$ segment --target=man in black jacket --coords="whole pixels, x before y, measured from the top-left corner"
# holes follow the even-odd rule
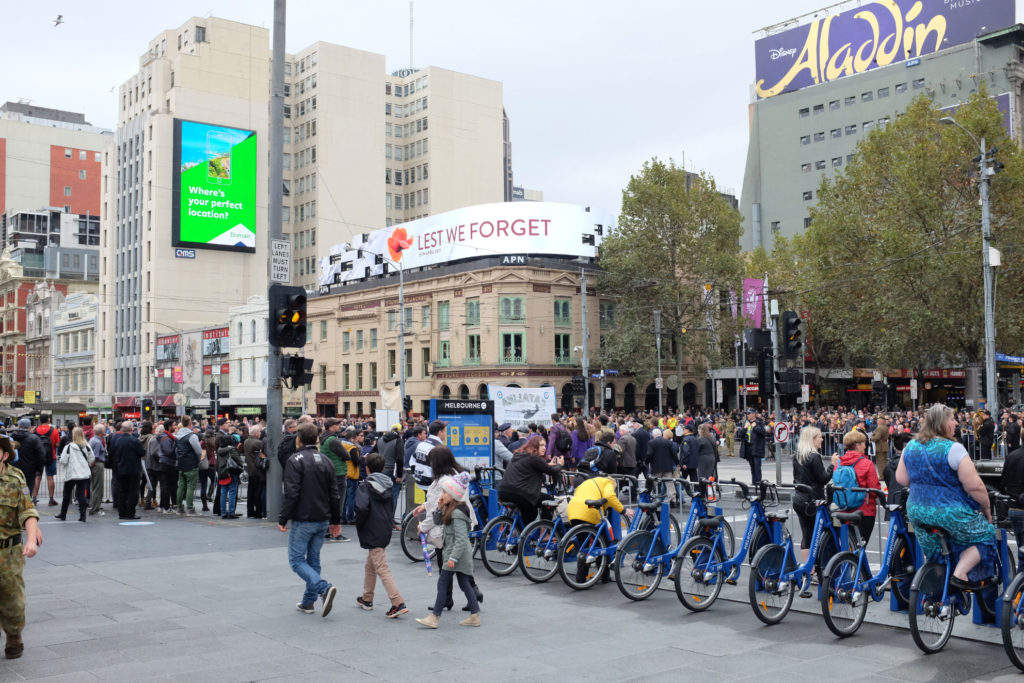
[[[1018,552],[1018,567],[1024,562],[1024,448],[1018,448],[1008,453],[1003,466],[1001,478],[1001,488],[1003,493],[1011,498],[1009,506],[1009,518],[1016,537]]]
[[[651,431],[651,439],[648,445],[648,454],[647,458],[653,478],[674,478],[677,474],[679,463],[678,447],[674,442],[664,436],[662,430],[657,428]],[[674,489],[670,495],[671,502],[675,502],[677,494]]]
[[[993,456],[993,447],[995,440],[995,425],[990,411],[987,409],[983,411],[984,419],[978,430],[978,439],[980,446],[979,459],[991,460]]]
[[[762,481],[761,464],[765,454],[765,448],[767,433],[766,429],[756,410],[748,409],[746,417],[746,424],[740,428],[740,435],[742,439],[742,457],[748,460],[751,471],[752,481],[756,483]]]
[[[288,543],[288,556],[291,569],[305,581],[306,587],[301,601],[296,606],[299,611],[312,615],[318,597],[322,600],[321,615],[325,617],[330,613],[337,588],[320,576],[320,552],[328,530],[332,536],[340,535],[341,502],[332,462],[317,450],[318,430],[313,423],[303,423],[296,430],[296,452],[289,457],[284,474],[284,492],[278,527],[281,532],[288,532],[287,523],[292,522]]]
[[[382,471],[385,467],[385,458],[379,453],[369,453],[365,460],[369,474],[365,480],[358,485],[355,497],[355,523],[361,547],[368,550],[365,567],[363,593],[355,600],[363,610],[372,610],[375,584],[378,576],[387,593],[392,606],[384,616],[394,618],[408,611],[390,571],[386,556],[386,548],[392,540],[392,525],[394,508],[391,478]],[[392,442],[398,440],[398,428],[392,432],[395,437]]]
[[[30,490],[35,491],[36,478],[44,471],[46,454],[42,442],[38,436],[31,431],[31,421],[27,418],[21,418],[18,423],[18,429],[10,433],[10,438],[18,444],[17,449],[18,460],[14,465],[24,473],[26,484]],[[33,497],[33,504],[38,501]]]
[[[1017,419],[1016,415],[1011,413],[1008,417],[1008,420],[1005,429],[1006,442],[1007,452],[1013,451],[1020,447],[1021,443],[1021,426]]]
[[[644,421],[641,420],[636,423],[636,426],[632,434],[636,442],[635,454],[636,453],[638,471],[650,471],[646,469],[648,461],[647,457],[648,451],[648,446],[651,436]]]
[[[138,500],[140,476],[142,472],[141,465],[142,459],[145,455],[145,450],[138,437],[133,434],[133,424],[129,419],[121,424],[120,436],[112,441],[110,448],[110,456],[115,460],[118,477],[118,487],[119,493],[118,508],[119,518],[124,520],[139,519],[135,512]]]

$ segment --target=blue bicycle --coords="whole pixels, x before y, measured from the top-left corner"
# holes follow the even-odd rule
[[[718,597],[724,583],[735,585],[739,578],[743,562],[753,557],[764,547],[771,543],[780,543],[784,538],[785,515],[765,511],[766,505],[778,505],[777,486],[766,480],[757,483],[757,494],[751,495],[748,485],[733,479],[730,483],[737,485],[750,510],[739,550],[735,555],[726,559],[727,548],[722,527],[723,518],[719,515],[698,521],[699,529],[710,531],[710,536],[696,535],[687,540],[677,555],[672,573],[675,577],[675,592],[681,603],[692,611],[703,611],[710,607]]]
[[[864,621],[869,601],[882,601],[887,589],[891,589],[901,606],[909,604],[911,583],[916,569],[917,543],[905,520],[906,488],[893,496],[890,503],[886,503],[886,493],[880,490],[856,487],[847,490],[855,492],[874,493],[890,513],[887,541],[878,572],[871,576],[865,541],[859,542],[856,552],[839,552],[829,561],[823,572],[820,595],[822,615],[828,628],[838,637],[852,636]],[[859,517],[861,512],[856,510],[855,515]]]
[[[479,541],[482,531],[488,520],[488,507],[482,491],[486,488],[491,488],[490,495],[497,495],[491,484],[495,475],[502,471],[496,468],[484,467],[475,467],[475,477],[471,480],[468,492],[471,506],[474,512],[475,520],[474,528],[469,533],[470,539],[474,546],[474,554],[479,547]],[[425,517],[425,513],[414,514],[417,508],[406,513],[401,521],[400,545],[405,555],[413,562],[422,562],[424,558],[419,532],[419,524]],[[432,559],[436,556],[437,549],[432,546],[427,546]]]
[[[782,544],[772,543],[762,548],[753,559],[748,583],[749,601],[756,616],[765,624],[772,625],[780,622],[790,611],[797,586],[801,588],[801,597],[811,597],[810,587],[813,573],[820,573],[821,569],[839,550],[851,548],[850,539],[858,537],[855,526],[850,534],[851,523],[859,519],[859,513],[834,512],[830,515],[828,508],[829,502],[827,498],[813,501],[816,511],[808,558],[798,566],[792,536],[787,536]],[[795,489],[813,495],[812,488],[802,484],[796,484]],[[832,526],[833,515],[840,524],[838,528]],[[780,514],[774,519],[783,523],[786,518]]]
[[[541,501],[539,505],[547,511],[524,528],[518,546],[519,566],[526,578],[534,583],[542,583],[551,579],[557,572],[557,552],[559,543],[569,527],[568,523],[557,511],[560,504],[567,499],[567,492],[571,485],[570,481],[575,473],[563,472],[559,486],[554,499]]]

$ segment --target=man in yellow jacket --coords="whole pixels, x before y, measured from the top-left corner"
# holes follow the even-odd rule
[[[616,492],[616,480],[606,477],[596,477],[587,480],[577,486],[569,503],[567,512],[571,523],[587,523],[595,525],[599,524],[604,511],[610,508],[631,518],[634,512],[631,508],[627,510],[617,497]],[[586,506],[586,500],[597,500],[603,498],[607,500],[600,510]]]

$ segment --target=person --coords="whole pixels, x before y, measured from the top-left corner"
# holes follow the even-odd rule
[[[56,517],[61,520],[65,520],[73,491],[78,504],[80,513],[79,522],[86,522],[88,485],[91,477],[91,467],[95,459],[94,455],[85,438],[82,428],[76,427],[73,431],[72,441],[65,447],[60,456],[59,463],[64,471],[64,481],[61,508],[60,513]]]
[[[546,456],[549,461],[557,457],[565,458],[571,452],[571,436],[566,428],[560,421],[557,413],[552,413],[550,416],[552,426],[547,436]],[[570,447],[560,449],[558,445],[561,437],[563,448],[567,440]]]
[[[345,509],[347,490],[347,478],[350,443],[343,441],[341,437],[342,420],[335,418],[328,418],[325,423],[325,431],[319,445],[319,451],[331,461],[335,470],[336,481],[341,499],[342,515],[342,523],[345,523]],[[327,539],[346,543],[349,539],[342,534],[337,538]]]
[[[683,478],[687,478],[692,482],[697,482],[699,479],[699,462],[701,445],[698,438],[694,433],[692,421],[685,423],[681,426],[683,433],[681,440],[679,443],[680,475]]]
[[[585,454],[590,448],[594,446],[595,441],[586,421],[583,417],[578,417],[575,422],[576,426],[571,433],[571,440],[572,444],[570,449],[569,458],[564,461],[567,468],[574,469],[584,460]]]
[[[351,426],[345,429],[341,440],[342,446],[348,455],[346,463],[346,492],[341,496],[342,502],[342,524],[354,524],[354,508],[355,492],[360,479],[362,464],[361,450],[362,444],[361,433]]]
[[[90,480],[88,488],[89,498],[88,515],[106,515],[101,509],[104,494],[105,462],[107,458],[106,435],[106,424],[97,424],[93,430],[93,435],[88,442],[94,456],[91,467]]]
[[[879,480],[875,466],[866,455],[867,436],[865,432],[859,429],[855,429],[846,433],[843,438],[843,443],[845,451],[839,459],[839,464],[835,467],[852,466],[856,474],[857,487],[878,489],[880,485]],[[862,540],[866,543],[870,538],[875,526],[877,511],[877,495],[873,493],[867,493],[864,501],[858,508],[862,513],[862,517],[857,526]]]
[[[607,428],[603,428],[597,435],[594,446],[584,455],[589,470],[613,475],[618,473],[618,453],[613,447],[615,436],[613,431]]]
[[[164,478],[164,467],[159,458],[160,437],[165,431],[165,427],[161,422],[157,422],[152,428],[152,434],[146,444],[145,466],[150,478],[150,497],[146,502],[146,509],[160,509],[160,498],[157,494],[158,486],[161,497],[165,489]]]
[[[634,509],[627,509],[617,497],[615,480],[608,477],[594,477],[584,481],[577,486],[569,502],[566,513],[569,519],[570,525],[587,524],[597,525],[606,511],[612,509],[632,520]],[[587,566],[585,562],[577,562],[577,582],[583,582],[586,577]],[[586,500],[599,500],[603,498],[606,501],[599,510],[586,505]],[[605,566],[605,574],[601,581],[608,581],[611,562],[607,562]],[[610,527],[611,534],[620,534],[614,527]],[[656,428],[652,433],[657,432],[661,431]],[[620,537],[615,541],[622,541]]]
[[[434,476],[429,463],[429,455],[435,447],[444,445],[446,434],[446,426],[444,422],[435,420],[431,422],[428,428],[428,436],[416,446],[412,459],[413,463],[413,472],[417,487],[425,491],[429,488],[433,480]]]
[[[637,451],[637,444],[636,440],[632,434],[632,429],[630,425],[624,424],[620,426],[620,434],[617,444],[620,453],[619,472],[625,474],[633,476],[637,476],[638,472]]]
[[[632,433],[636,443],[637,469],[637,476],[642,471],[646,471],[647,461],[648,447],[651,437],[651,435],[642,419],[636,425]]]
[[[284,432],[279,443],[277,456],[283,472],[290,457],[296,450],[296,434],[298,425],[296,420],[290,418],[284,421]]]
[[[131,420],[125,420],[121,425],[119,436],[110,444],[110,455],[116,464],[116,470],[118,474],[118,509],[119,519],[126,520],[138,519],[135,510],[138,502],[139,484],[142,463],[145,453],[140,441],[133,433],[133,424]]]
[[[1015,414],[1011,413],[1007,419],[1007,423],[1005,427],[1005,436],[1007,452],[1015,450],[1021,446],[1021,426]]]
[[[262,519],[265,515],[263,500],[266,483],[266,471],[267,459],[264,450],[264,444],[260,437],[262,433],[260,426],[255,426],[250,429],[247,437],[243,443],[243,455],[248,476],[247,503],[246,518],[251,519]]]
[[[801,429],[795,457],[793,461],[793,480],[795,484],[800,484],[810,487],[813,492],[809,494],[800,490],[794,490],[792,501],[794,511],[798,519],[802,534],[800,547],[803,561],[807,559],[812,539],[816,512],[813,501],[825,499],[824,487],[831,479],[832,469],[839,461],[839,455],[832,455],[831,466],[826,470],[821,453],[823,438],[821,430],[813,426],[806,426]]]
[[[386,618],[393,619],[409,612],[393,578],[387,561],[386,550],[392,539],[394,507],[393,481],[385,472],[385,457],[376,451],[366,456],[366,466],[369,474],[357,487],[354,504],[356,529],[361,548],[368,550],[364,571],[363,593],[355,599],[357,603],[363,610],[372,610],[375,584],[379,577],[391,603],[391,607],[385,614]]]
[[[1011,526],[1016,538],[1018,561],[1018,566],[1024,566],[1024,449],[1019,446],[1007,454],[1002,470],[1000,490],[1006,495],[1010,497],[1008,515]]]
[[[139,493],[144,509],[153,510],[153,502],[156,495],[155,485],[158,479],[158,473],[154,471],[150,474],[148,466],[150,453],[149,444],[154,440],[154,427],[152,421],[146,420],[141,423],[138,437],[143,449],[143,457],[140,463],[140,475]]]
[[[884,479],[888,456],[890,447],[889,442],[890,437],[889,422],[887,418],[883,416],[878,419],[876,427],[871,436],[871,442],[875,444],[875,463],[879,479]]]
[[[44,449],[45,475],[47,483],[47,490],[50,496],[48,505],[52,507],[59,505],[54,497],[55,491],[56,457],[59,452],[60,440],[60,432],[50,424],[51,418],[50,414],[41,414],[39,418],[40,424],[32,431],[39,437]],[[39,472],[33,491],[34,497],[38,498],[38,491],[41,485],[44,472]]]
[[[725,444],[728,455],[728,457],[735,457],[735,449],[734,451],[735,439],[736,425],[731,413],[726,420],[724,430]]]
[[[678,446],[671,440],[666,438],[660,428],[654,428],[651,432],[651,438],[648,444],[647,460],[653,478],[676,478],[679,464]],[[677,492],[674,487],[670,492],[670,502],[674,504],[677,498]]]
[[[473,548],[468,536],[471,525],[470,511],[468,504],[468,473],[460,473],[457,477],[445,476],[441,482],[442,493],[433,516],[435,525],[443,527],[444,542],[439,556],[440,562],[436,596],[433,608],[427,616],[416,621],[426,627],[436,629],[441,614],[449,598],[453,579],[457,578],[459,586],[467,598],[470,615],[458,623],[463,626],[480,627],[479,605],[471,578],[473,574]]]
[[[199,459],[205,455],[197,435],[191,429],[191,417],[186,415],[181,418],[181,427],[175,435],[175,455],[176,469],[178,473],[178,482],[176,500],[178,504],[178,514],[196,515],[194,496],[198,475]]]
[[[884,480],[887,486],[889,503],[893,500],[895,495],[905,488],[896,479],[895,474],[904,450],[906,446],[911,440],[912,436],[908,433],[902,431],[894,434],[892,444],[893,447],[887,462],[884,475]]]
[[[953,439],[957,423],[954,410],[938,402],[925,412],[923,423],[915,439],[905,448],[896,473],[897,482],[910,488],[906,513],[917,531],[917,539],[927,560],[942,549],[936,534],[924,533],[925,527],[938,527],[948,532],[953,551],[960,555],[953,573],[952,584],[958,587],[970,586],[972,580],[989,578],[994,572],[997,551],[988,492],[965,448]]]
[[[714,436],[709,423],[705,422],[698,427],[698,437],[696,441],[698,445],[696,461],[697,473],[698,480],[703,479],[711,479],[716,475],[717,469],[717,462],[718,440]]]
[[[219,436],[227,436],[226,432],[219,433],[212,429],[207,429],[200,440],[203,451],[199,464],[197,478],[203,512],[209,511],[212,501],[213,513],[217,514],[222,512],[220,505],[220,497],[217,490],[218,486],[217,453],[219,446]]]
[[[23,472],[11,464],[16,455],[12,442],[6,436],[0,436],[0,629],[5,635],[5,656],[9,659],[14,659],[22,656],[24,649],[21,633],[25,625],[25,586],[23,577],[25,558],[34,557],[43,539],[38,523],[39,516],[32,502],[28,484]],[[23,527],[26,533],[23,544],[22,531]]]
[[[294,453],[288,457],[284,474],[282,505],[278,522],[280,532],[288,532],[288,555],[290,567],[306,584],[301,601],[295,606],[300,612],[314,614],[317,597],[321,600],[321,616],[325,617],[330,613],[337,590],[331,583],[322,578],[320,556],[326,533],[337,536],[341,531],[341,503],[332,463],[317,450],[318,432],[315,424],[305,423],[297,427]]]
[[[514,454],[498,487],[498,499],[500,503],[511,503],[517,505],[524,526],[534,521],[537,516],[537,509],[541,500],[547,500],[552,498],[542,490],[545,476],[559,477],[562,469],[557,463],[553,465],[546,463],[544,438],[535,434]]]
[[[980,446],[979,459],[991,460],[993,456],[993,447],[995,440],[995,426],[990,409],[984,409],[982,412],[982,420],[981,424],[976,431],[977,437]]]
[[[762,481],[762,461],[764,457],[767,434],[764,424],[756,410],[748,409],[746,416],[746,423],[738,435],[742,440],[741,451],[742,457],[748,461],[751,471],[752,482],[758,482]]]
[[[164,431],[156,436],[158,452],[157,457],[162,469],[161,474],[160,500],[159,505],[162,513],[167,514],[171,513],[176,502],[179,475],[176,465],[176,441],[174,435],[174,422],[168,419],[163,422]]]
[[[221,519],[236,519],[240,516],[235,513],[236,509],[239,475],[243,468],[238,459],[238,449],[233,439],[228,433],[220,432],[216,437],[218,446],[216,455],[217,459],[216,473],[220,496],[220,507]]]
[[[401,425],[397,423],[392,425],[390,430],[377,441],[377,452],[384,457],[384,467],[382,472],[394,481],[392,494],[393,502],[393,508],[397,508],[399,496],[401,489],[404,471],[402,454],[403,450],[403,443],[400,435]]]
[[[20,418],[17,424],[17,428],[11,432],[10,437],[17,444],[18,462],[17,467],[21,470],[32,493],[33,504],[37,502],[34,491],[37,479],[45,470],[46,460],[46,453],[42,442],[37,435],[31,431],[32,424],[30,418]]]

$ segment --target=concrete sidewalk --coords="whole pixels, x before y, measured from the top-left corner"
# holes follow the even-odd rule
[[[517,574],[497,580],[476,563],[477,578],[484,593],[481,629],[459,628],[464,600],[456,595],[456,611],[444,613],[439,631],[421,630],[412,618],[423,615],[436,590],[423,565],[408,562],[395,542],[389,550],[390,564],[411,614],[393,621],[384,618],[389,603],[378,585],[373,612],[358,610],[353,600],[361,591],[365,553],[356,542],[326,544],[322,555],[325,577],[340,588],[333,613],[325,619],[294,610],[304,586],[286,565],[286,536],[271,523],[140,512],[146,525],[123,525],[110,513],[85,524],[43,518],[44,545],[27,567],[28,611],[24,658],[0,661],[0,681],[44,680],[171,681],[328,680],[539,680],[652,680],[673,674],[731,680],[749,679],[914,681],[1018,680],[1000,646],[955,638],[940,655],[922,656],[905,629],[866,624],[855,637],[840,642],[830,635],[818,614],[795,612],[777,627],[762,627],[745,602],[746,575],[729,596],[742,601],[720,600],[708,613],[693,615],[684,610],[671,591],[661,591],[641,604],[624,599],[613,583],[576,594],[557,578],[538,587]]]

